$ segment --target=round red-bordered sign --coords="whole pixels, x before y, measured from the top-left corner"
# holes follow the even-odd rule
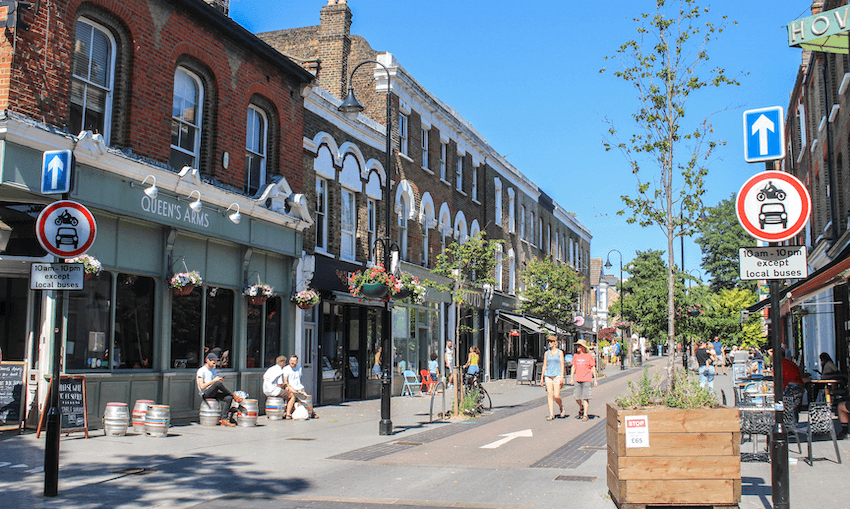
[[[779,171],[766,171],[755,175],[746,181],[739,191],[735,209],[739,222],[748,234],[758,239],[768,242],[778,242],[794,237],[806,227],[811,211],[811,200],[808,190],[802,182],[791,174]]]
[[[94,216],[86,207],[79,203],[68,200],[61,200],[48,205],[38,216],[36,222],[36,236],[42,247],[50,253],[61,258],[72,258],[86,253],[93,243],[96,237],[97,228]]]

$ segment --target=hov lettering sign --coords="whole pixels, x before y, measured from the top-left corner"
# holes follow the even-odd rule
[[[850,6],[845,5],[840,7],[811,16],[793,21],[787,25],[788,39],[789,46],[817,51],[848,54],[847,39],[842,33],[849,30],[848,25],[850,10]]]
[[[803,246],[772,246],[768,247],[740,248],[739,252],[740,277],[745,280],[801,278],[807,276],[807,249]]]

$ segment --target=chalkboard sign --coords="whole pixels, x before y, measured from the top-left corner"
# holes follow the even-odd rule
[[[85,376],[81,375],[73,376],[60,376],[59,392],[61,424],[60,428],[62,433],[85,432],[86,439],[88,436],[87,408],[85,384]],[[53,384],[51,383],[48,390],[45,409],[42,413],[37,432],[38,438],[45,423],[52,396]]]
[[[527,383],[533,384],[534,380],[534,371],[535,359],[518,359],[517,382],[520,383],[529,382]]]
[[[24,362],[16,362],[4,361],[0,367],[0,426],[13,426],[20,427],[23,420],[24,411],[26,366]]]

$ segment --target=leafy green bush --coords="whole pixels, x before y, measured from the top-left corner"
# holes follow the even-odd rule
[[[668,392],[663,389],[658,371],[650,380],[648,373],[648,367],[645,367],[642,377],[637,383],[628,382],[629,392],[616,398],[616,404],[622,409],[634,409],[644,407],[659,406],[680,409],[712,408],[718,406],[717,396],[712,389],[700,386],[698,380],[682,369],[676,369],[673,374],[672,390]]]
[[[465,393],[459,407],[459,413],[464,416],[475,417],[478,412],[477,404],[479,393],[478,389],[473,390]]]

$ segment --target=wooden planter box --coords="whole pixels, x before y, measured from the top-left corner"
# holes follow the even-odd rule
[[[741,499],[740,432],[739,411],[734,408],[680,410],[664,408],[636,410],[622,410],[609,404],[607,408],[607,431],[608,457],[607,480],[610,493],[617,506],[623,509],[660,505],[737,506]],[[648,419],[649,448],[626,448],[624,417],[630,415],[646,415]]]

